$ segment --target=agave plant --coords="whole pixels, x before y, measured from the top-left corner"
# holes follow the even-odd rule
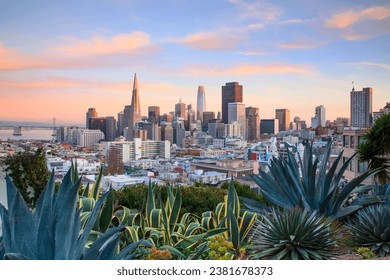
[[[223,234],[227,240],[232,242],[237,257],[240,252],[239,252],[244,243],[247,239],[249,233],[256,222],[257,214],[250,211],[244,211],[241,213],[240,201],[234,186],[233,178],[232,177],[229,187],[227,196],[225,196],[225,201],[218,204],[216,208],[215,212],[209,211],[202,214],[202,226],[209,229],[225,227],[229,230]]]
[[[349,158],[341,167],[337,172],[337,167],[342,157],[343,153],[342,151],[327,172],[327,166],[331,151],[331,140],[327,145],[323,159],[320,163],[317,157],[313,162],[312,146],[306,143],[305,147],[303,161],[299,156],[299,164],[289,150],[288,152],[287,159],[282,158],[278,159],[274,158],[269,167],[270,173],[260,172],[259,176],[255,175],[251,175],[252,179],[259,185],[264,197],[269,203],[286,210],[294,208],[301,208],[311,212],[315,211],[332,219],[342,219],[350,215],[359,209],[365,206],[383,201],[383,196],[367,194],[374,186],[359,186],[366,178],[378,172],[378,170],[369,171],[345,184],[340,184],[343,175],[353,157]],[[254,203],[245,203],[250,210],[261,212],[263,208],[256,207]],[[359,197],[349,204],[347,204],[353,193]]]
[[[143,239],[147,240],[160,250],[168,249],[173,256],[178,259],[197,259],[207,248],[207,242],[204,241],[210,237],[224,233],[228,229],[224,228],[206,229],[199,223],[198,218],[190,213],[186,213],[179,219],[182,198],[180,187],[176,188],[176,194],[171,186],[167,187],[168,198],[166,202],[162,203],[161,199],[157,199],[156,188],[149,181],[148,192],[145,210],[145,216],[141,213],[132,213],[128,208],[120,206],[114,210],[114,215],[112,219],[112,224],[117,225],[125,225],[124,239],[130,243]],[[185,253],[190,251],[194,254]]]
[[[46,260],[55,259],[128,259],[133,256],[132,252],[141,244],[149,246],[152,244],[143,240],[129,245],[118,253],[119,249],[118,244],[120,235],[124,229],[124,226],[110,228],[107,232],[101,235],[90,246],[86,246],[91,231],[101,208],[110,192],[98,199],[92,210],[89,218],[83,228],[81,224],[80,211],[77,207],[80,181],[72,182],[70,170],[66,175],[57,193],[55,193],[55,186],[54,173],[52,173],[49,181],[37,202],[36,208],[31,212],[17,189],[10,178],[6,178],[8,210],[0,204],[0,213],[3,229],[3,235],[0,241],[0,258],[7,259],[42,259]]]
[[[335,238],[336,231],[331,228],[331,222],[315,212],[302,211],[301,209],[293,209],[289,211],[280,213],[273,210],[269,215],[263,216],[263,219],[255,229],[255,232],[251,240],[253,245],[248,247],[251,250],[250,259],[297,260],[311,260],[330,259],[335,256],[335,247],[336,243]]]
[[[383,204],[379,204],[370,206],[358,211],[354,217],[348,222],[347,227],[350,232],[352,241],[361,246],[368,247],[376,254],[382,257],[386,256],[390,256],[390,206]]]

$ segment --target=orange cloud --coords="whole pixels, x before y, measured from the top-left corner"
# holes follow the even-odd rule
[[[376,21],[380,21],[390,17],[390,8],[385,6],[377,6],[358,11],[356,10],[352,11],[348,11],[335,15],[326,21],[325,24],[328,28],[344,29],[353,25],[361,21],[365,21],[369,20]]]
[[[194,49],[203,50],[210,51],[208,50],[217,51],[224,51],[233,49],[237,45],[244,39],[244,36],[239,34],[231,33],[221,31],[219,32],[202,32],[191,34],[182,38],[170,39],[167,40],[168,42],[177,43],[185,45]]]

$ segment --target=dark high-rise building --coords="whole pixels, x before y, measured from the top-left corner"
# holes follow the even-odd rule
[[[245,108],[246,112],[246,117],[248,121],[247,128],[247,139],[250,140],[258,140],[260,137],[260,123],[259,108],[255,107],[247,107]]]
[[[222,86],[222,118],[223,122],[227,124],[228,122],[228,104],[231,103],[242,103],[243,101],[243,87],[241,84],[240,86],[238,82],[229,82],[231,83],[226,83],[225,86]]]
[[[186,116],[186,105],[183,103],[182,102],[180,97],[179,103],[175,104],[175,117],[177,118],[181,117],[179,118],[185,118]]]
[[[98,117],[98,114],[95,108],[89,108],[86,114],[86,128],[89,129],[89,119]]]
[[[278,126],[279,128],[279,121],[276,119],[261,119],[260,124],[260,133],[263,134],[277,134],[279,131]]]
[[[128,127],[129,129],[129,139],[133,141],[133,132],[136,127],[137,123],[141,121],[141,110],[139,96],[138,86],[138,82],[136,74],[134,76],[133,90],[132,93],[132,102],[130,110],[130,122]]]
[[[109,117],[105,117],[106,127],[105,132],[104,130],[105,138],[108,141],[114,141],[116,137],[116,121],[114,117],[112,116],[107,116]]]
[[[213,120],[214,118],[215,120],[215,112],[209,111],[207,112],[203,112],[202,121],[203,119],[202,124],[202,131],[205,131],[205,133],[208,129],[208,125],[209,121]]]
[[[369,128],[372,124],[372,98],[373,92],[372,88],[368,87],[361,91],[357,91],[353,88],[350,94],[350,112],[351,126],[361,128]]]
[[[105,133],[106,129],[106,118],[104,117],[96,117],[94,118],[90,118],[89,121],[89,126],[88,124],[89,129],[94,130],[99,130]]]
[[[166,122],[162,122],[161,125],[161,139],[162,141],[167,140],[165,141],[170,141],[171,144],[175,143],[174,142],[173,128],[171,124],[172,123]]]
[[[131,105],[126,105],[124,108],[123,115],[124,113],[123,120],[123,128],[129,128],[130,124],[131,109]],[[123,129],[122,132],[123,134]]]
[[[278,119],[279,121],[279,131],[285,131],[289,130],[290,122],[290,110],[288,109],[276,109],[275,112],[275,119]]]
[[[118,137],[123,135],[123,131],[125,126],[124,125],[124,114],[123,112],[119,112],[118,114],[117,127],[117,135]]]
[[[149,106],[148,109],[148,121],[152,122],[155,121],[159,122],[160,116],[160,107],[158,106]]]
[[[197,120],[199,120],[203,121],[203,112],[206,111],[206,104],[205,91],[204,86],[200,86],[198,87],[197,100]]]
[[[166,114],[166,113],[160,116],[160,122],[172,122],[173,120],[173,116],[170,114]]]

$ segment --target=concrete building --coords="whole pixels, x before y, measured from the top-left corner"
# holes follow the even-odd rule
[[[196,169],[200,169],[206,172],[211,172],[213,171],[221,173],[225,173],[228,178],[232,177],[236,178],[245,175],[254,174],[258,174],[259,165],[257,161],[232,160],[219,160],[221,161],[205,160],[207,161],[190,162],[190,173],[194,173]]]
[[[231,83],[226,83],[225,86],[222,86],[222,116],[222,120],[225,124],[229,123],[228,116],[228,104],[231,103],[242,103],[243,101],[243,87],[241,84],[240,86],[238,82],[229,82]]]
[[[235,102],[237,103],[229,103],[228,106],[228,123],[230,124],[236,122],[241,126],[241,134],[237,137],[242,137],[243,139],[247,139],[246,131],[246,119],[245,114],[246,116],[245,109],[245,104]]]
[[[151,122],[159,122],[160,118],[160,107],[158,106],[149,106],[148,109],[148,121]]]
[[[278,119],[279,121],[279,131],[286,131],[289,129],[290,119],[290,110],[288,109],[276,109],[275,112],[275,119]]]
[[[212,185],[217,185],[222,182],[226,181],[227,179],[226,173],[217,172],[213,171],[203,173],[203,170],[199,169],[194,171],[194,173],[188,175],[189,179],[190,182],[193,183],[197,182]]]
[[[242,133],[242,125],[237,122],[231,122],[233,123],[225,124],[224,127],[224,137],[237,138],[241,137]]]
[[[367,129],[345,128],[342,133],[343,143],[343,150],[344,150],[343,154],[342,163],[344,163],[352,156],[356,153],[356,149],[359,144],[363,141],[363,136],[367,131]],[[350,181],[355,178],[359,176],[363,173],[368,169],[368,162],[363,162],[359,160],[359,155],[357,154],[351,161],[347,169],[344,173],[344,176],[347,181]],[[369,184],[373,183],[373,178],[371,177],[363,181],[362,184]]]
[[[172,144],[174,143],[174,139],[173,128],[171,124],[172,123],[166,122],[162,122],[161,125],[161,140],[164,141],[168,141]]]
[[[95,143],[99,143],[100,141],[105,139],[105,136],[103,132],[99,130],[96,130],[84,129],[79,131],[78,130],[77,139],[77,146],[84,147],[90,147],[94,146]]]
[[[222,120],[217,119],[213,119],[208,122],[208,134],[215,138],[220,138],[224,137],[224,125],[222,121]]]
[[[351,127],[362,128],[369,128],[372,124],[372,98],[373,92],[372,88],[366,87],[361,91],[357,91],[353,88],[350,94],[350,109],[351,117],[350,115],[351,123]]]
[[[249,140],[254,141],[259,139],[260,137],[260,123],[259,108],[255,107],[246,107],[245,109],[246,117],[248,121],[247,128],[247,140]]]
[[[318,125],[322,126],[324,129],[326,126],[326,110],[324,106],[322,105],[318,105],[320,106],[315,107],[315,116],[318,120]]]

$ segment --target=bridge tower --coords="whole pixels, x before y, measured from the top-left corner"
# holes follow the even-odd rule
[[[58,136],[57,135],[56,122],[56,118],[53,118],[53,131],[51,136],[54,137]]]

